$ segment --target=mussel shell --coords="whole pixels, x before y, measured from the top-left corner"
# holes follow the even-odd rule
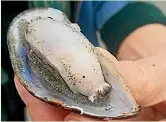
[[[49,68],[47,66],[44,62],[40,62],[38,58],[35,53],[30,55],[28,53],[27,48],[24,44],[25,37],[24,33],[28,24],[33,20],[49,17],[53,18],[61,22],[66,23],[71,23],[68,19],[63,13],[58,10],[53,9],[49,8],[42,8],[38,9],[34,9],[28,10],[20,14],[14,18],[9,28],[7,40],[8,40],[8,46],[11,60],[13,68],[20,81],[27,90],[34,96],[46,102],[51,104],[58,105],[66,109],[74,110],[86,115],[93,117],[102,118],[110,118],[114,119],[128,117],[136,115],[140,112],[140,108],[132,97],[128,90],[126,93],[126,86],[122,85],[124,83],[122,79],[114,67],[106,68],[105,72],[109,71],[107,78],[112,80],[113,85],[113,89],[116,89],[115,85],[119,85],[120,89],[114,90],[117,92],[111,92],[104,98],[97,101],[93,103],[88,100],[87,97],[80,94],[75,94],[72,92],[70,90],[58,72],[58,71],[54,72]],[[111,64],[108,59],[103,59],[101,55],[99,54],[101,57],[101,62],[105,61]],[[53,73],[57,75],[52,76]],[[118,92],[118,94],[114,94]],[[102,66],[105,67],[107,66]]]

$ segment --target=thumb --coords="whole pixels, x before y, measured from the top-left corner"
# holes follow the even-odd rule
[[[112,62],[116,68],[126,83],[126,84],[129,88],[131,93],[135,99],[138,104],[143,107],[150,106],[166,100],[166,81],[165,83],[166,75],[166,65],[164,62],[166,61],[166,57],[164,54],[166,53],[162,53],[158,55],[150,57],[135,61],[118,61],[107,51],[101,48],[96,48],[97,50],[105,56],[106,56],[108,60],[110,60],[111,64]]]

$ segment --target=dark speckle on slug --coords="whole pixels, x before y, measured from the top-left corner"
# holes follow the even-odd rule
[[[26,35],[28,33],[28,29],[26,29]],[[19,26],[18,27],[19,29]]]
[[[48,18],[53,20],[53,17],[46,17]]]
[[[26,20],[24,19],[20,20],[23,22]]]

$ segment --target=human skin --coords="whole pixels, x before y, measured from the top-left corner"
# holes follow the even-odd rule
[[[142,111],[139,116],[126,120],[161,120],[166,119],[166,74],[166,44],[166,27],[162,25],[158,24],[150,24],[139,28],[132,32],[128,37],[124,39],[123,43],[120,46],[117,55],[116,60],[111,54],[104,50],[100,48],[98,48],[99,51],[110,58],[126,83],[130,90],[137,103],[142,107]],[[19,94],[26,105],[29,113],[33,121],[34,119],[39,121],[44,120],[50,121],[48,120],[59,120],[63,121],[64,120],[89,121],[98,120],[81,115],[62,109],[54,107],[37,99],[29,94],[19,82],[15,76],[15,84]]]

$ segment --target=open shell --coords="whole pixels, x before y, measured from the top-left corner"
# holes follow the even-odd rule
[[[79,26],[76,24],[71,23],[68,19],[61,11],[50,8],[42,8],[40,9],[36,9],[28,10],[22,13],[15,17],[11,24],[9,28],[8,35],[8,46],[11,60],[14,70],[20,81],[29,92],[36,97],[48,103],[59,105],[64,108],[78,111],[82,114],[94,117],[101,118],[121,118],[133,116],[139,114],[140,108],[135,101],[125,83],[115,68],[112,62],[106,56],[101,54],[99,50],[96,48],[81,34]],[[47,63],[48,57],[43,53],[39,52],[29,44],[27,40],[31,42],[35,41],[34,37],[37,37],[34,31],[29,32],[31,28],[32,29],[38,29],[37,32],[44,30],[44,26],[39,26],[35,28],[34,26],[39,24],[35,22],[48,18],[61,24],[70,26],[66,29],[71,29],[72,33],[76,35],[72,39],[78,36],[80,41],[75,43],[69,39],[67,43],[63,43],[58,47],[61,49],[68,50],[63,47],[67,47],[69,43],[71,50],[75,50],[78,45],[78,49],[83,49],[87,46],[91,50],[87,53],[85,57],[89,54],[90,58],[85,60],[90,60],[87,64],[90,62],[96,64],[95,67],[99,72],[99,74],[90,73],[92,70],[90,66],[87,70],[89,78],[94,74],[98,78],[101,75],[106,83],[110,85],[110,91],[103,97],[94,101],[89,99],[88,93],[82,94],[78,94],[73,92],[71,86],[70,88],[65,79],[65,75],[60,71],[58,66],[54,66],[58,70],[53,70],[51,65]],[[57,28],[52,28],[58,33],[57,29],[62,33],[64,32],[63,29]],[[52,37],[57,36],[49,33],[45,33],[47,38],[49,34]],[[42,36],[38,36],[39,40],[43,38],[46,39]],[[77,55],[74,59],[82,58]],[[80,64],[80,69],[84,68],[81,63]],[[64,63],[65,66],[68,62],[66,59]],[[64,36],[66,36],[70,33],[64,33]],[[92,57],[98,59],[92,61]],[[70,48],[68,48],[69,53],[71,53]],[[59,53],[57,48],[54,49]],[[27,31],[31,34],[27,35]],[[63,52],[61,57],[64,57]],[[77,46],[73,46],[74,43]],[[83,56],[80,52],[80,56]],[[29,28],[30,24],[32,27]],[[85,84],[81,86],[84,87]],[[97,79],[93,82],[96,82]],[[35,23],[34,25],[31,23]],[[35,36],[31,36],[34,34]],[[53,47],[56,45],[52,45]],[[103,82],[101,85],[105,83]],[[99,85],[97,88],[101,86]],[[62,35],[59,36],[62,37]]]

